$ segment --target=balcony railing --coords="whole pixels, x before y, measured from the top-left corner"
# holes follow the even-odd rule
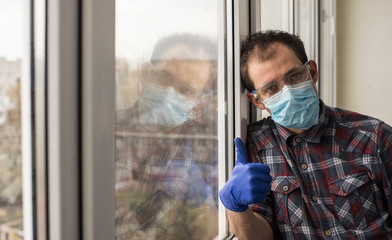
[[[21,230],[23,221],[23,219],[18,219],[0,225],[0,240],[23,240],[24,238],[23,230]]]

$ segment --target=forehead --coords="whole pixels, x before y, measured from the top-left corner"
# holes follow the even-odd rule
[[[272,54],[268,60],[263,61],[258,57],[257,53],[252,55],[248,62],[248,70],[249,76],[251,80],[254,84],[255,89],[269,82],[277,79],[281,77],[286,73],[293,68],[298,66],[302,64],[292,49],[287,46],[283,44],[276,43],[271,45],[273,51],[269,50]]]
[[[195,61],[196,60],[208,60],[209,56],[208,52],[203,48],[199,46],[198,47],[194,47],[183,44],[179,44],[172,46],[164,51],[164,52],[160,58],[160,61],[169,61],[173,59],[188,61],[191,60]]]

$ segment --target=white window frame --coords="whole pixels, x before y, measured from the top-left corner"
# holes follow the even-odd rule
[[[228,139],[233,138],[233,132],[228,129],[232,129],[233,123],[232,119],[233,113],[233,102],[232,85],[228,83],[228,79],[233,79],[232,57],[233,55],[232,51],[227,51],[233,47],[232,36],[232,10],[233,6],[231,1],[219,1],[218,8],[218,37],[219,35],[218,44],[218,83],[217,87],[218,95],[218,149],[218,189],[221,189],[227,180],[228,176],[228,168],[231,168],[233,160],[230,150],[231,146]],[[224,239],[229,236],[229,227],[226,215],[226,210],[222,203],[219,200],[218,211],[219,216],[218,221],[219,230],[216,239]],[[227,140],[220,141],[225,138]]]
[[[79,24],[79,16],[80,6],[77,0],[53,0],[48,2],[47,9],[47,103],[47,126],[48,176],[48,202],[49,234],[46,238],[61,240],[80,238],[80,182],[80,118],[79,114],[80,110],[79,87],[80,76],[79,72],[80,62],[79,51],[80,47]]]
[[[83,0],[82,25],[82,88],[81,92],[82,96],[82,180],[83,240],[101,240],[114,239],[115,235],[115,123],[115,1],[99,0]]]
[[[24,39],[23,43],[24,47],[23,52],[21,85],[21,105],[22,137],[22,167],[23,199],[23,231],[25,239],[33,239],[33,211],[34,207],[33,202],[33,175],[32,168],[33,170],[32,147],[32,122],[30,117],[32,113],[31,88],[32,88],[31,81],[31,67],[32,65],[30,44],[32,40],[32,36],[30,27],[32,19],[32,1],[25,1],[24,6],[24,15],[25,17],[23,21],[24,25],[23,38]]]
[[[113,239],[115,235],[115,192],[114,188],[115,154],[115,43],[115,1],[99,0],[67,1],[53,0],[48,3],[48,45],[47,50],[48,74],[48,147],[48,171],[49,239],[74,239],[101,240]],[[234,163],[234,135],[246,139],[246,126],[249,121],[250,110],[246,92],[241,82],[239,70],[240,40],[250,33],[250,5],[248,1],[227,0],[219,2],[223,10],[218,17],[226,16],[226,40],[222,37],[220,44],[226,44],[226,52],[218,53],[227,60],[218,63],[218,68],[225,71],[220,77],[219,85],[227,95],[226,101],[222,98],[218,100],[226,117],[220,117],[218,121],[225,124],[226,128],[220,128],[218,134],[228,140],[219,144],[219,151],[223,160],[223,168],[219,168],[219,183],[221,187],[231,173]],[[220,205],[219,211],[220,215],[219,234],[218,239],[222,239],[230,236],[224,208]]]
[[[337,54],[336,43],[337,39],[336,32],[336,0],[322,0],[319,5],[320,9],[320,39],[319,48],[320,46],[319,69],[320,69],[319,74],[320,79],[319,84],[320,95],[323,99],[324,103],[330,106],[336,107],[337,101]],[[324,31],[323,26],[326,26],[330,31]],[[326,63],[324,65],[324,58]]]
[[[234,17],[233,15],[234,24],[233,28],[234,30],[233,34],[234,48],[234,90],[233,88],[234,96],[234,122],[235,130],[234,128],[235,137],[241,137],[244,142],[246,138],[247,124],[249,123],[250,109],[250,103],[247,97],[247,92],[244,86],[241,81],[240,70],[240,48],[241,40],[247,36],[250,32],[250,25],[251,27],[250,18],[250,1],[234,1],[234,5],[233,9]],[[233,142],[229,145],[233,145]]]

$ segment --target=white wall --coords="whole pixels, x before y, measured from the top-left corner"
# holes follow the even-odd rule
[[[366,114],[383,120],[390,125],[392,125],[392,22],[392,0],[336,0],[337,22],[337,106],[343,108]]]

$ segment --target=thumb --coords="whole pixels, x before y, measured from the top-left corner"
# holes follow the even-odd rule
[[[243,142],[242,139],[237,137],[237,138],[234,139],[234,141],[236,149],[236,157],[237,155],[236,165],[240,164],[244,164],[248,163],[248,160],[246,150]]]

